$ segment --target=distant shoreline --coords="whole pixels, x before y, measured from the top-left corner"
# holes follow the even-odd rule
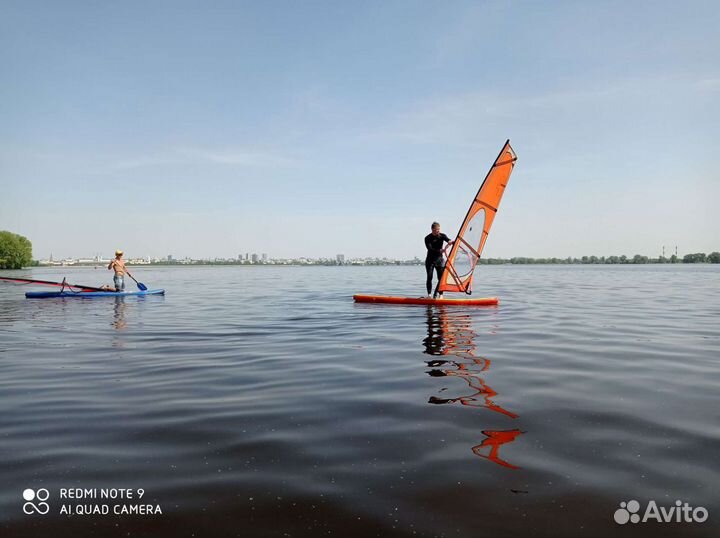
[[[626,256],[584,256],[580,258],[569,257],[565,258],[534,258],[524,257],[479,259],[478,265],[624,265],[671,264],[711,264],[720,263],[720,252],[713,252],[709,254],[701,253],[687,254],[681,258],[677,256],[652,258],[640,255],[636,255],[631,258]],[[259,266],[274,267],[283,266],[290,267],[323,266],[424,266],[424,261],[416,258],[412,260],[362,259],[341,262],[334,260],[319,260],[297,261],[282,260],[252,263],[245,260],[183,260],[143,262],[128,260],[126,265],[135,267],[144,266],[150,267],[203,266]],[[47,267],[104,267],[107,261],[101,260],[95,262],[67,262],[44,263],[36,261],[32,266]]]

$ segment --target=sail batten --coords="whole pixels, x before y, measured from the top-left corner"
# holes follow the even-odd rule
[[[473,274],[483,250],[507,183],[517,160],[517,157],[508,139],[488,172],[477,193],[459,230],[446,261],[446,265],[437,288],[437,292],[463,292],[470,294],[472,290]]]

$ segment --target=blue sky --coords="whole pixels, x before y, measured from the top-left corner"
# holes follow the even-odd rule
[[[715,2],[191,2],[0,2],[0,227],[31,238],[36,257],[106,255],[121,247],[131,256],[221,257],[263,251],[272,256],[424,256],[422,239],[434,219],[454,235],[471,199],[506,137],[520,157],[486,247],[486,256],[657,255],[663,245],[685,252],[720,250],[720,151],[720,6]]]

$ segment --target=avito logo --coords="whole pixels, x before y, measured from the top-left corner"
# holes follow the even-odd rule
[[[46,502],[49,498],[50,495],[48,490],[44,488],[41,488],[36,491],[29,488],[23,491],[23,497],[26,502],[24,503],[23,508],[24,513],[30,515],[36,513],[43,515],[47,514],[50,508],[48,503]],[[36,500],[40,502],[35,503]]]
[[[708,512],[706,508],[702,507],[691,507],[688,503],[684,503],[680,500],[676,501],[674,506],[668,507],[660,506],[653,500],[649,501],[641,518],[640,515],[640,503],[634,499],[627,502],[621,502],[620,507],[615,511],[614,516],[615,522],[621,525],[628,523],[644,523],[650,521],[655,521],[659,523],[704,523],[708,518]]]

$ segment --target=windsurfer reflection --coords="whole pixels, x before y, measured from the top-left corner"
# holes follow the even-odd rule
[[[442,293],[432,295],[432,288],[433,272],[436,272],[439,283],[445,266],[443,255],[444,249],[444,244],[446,241],[449,245],[453,243],[445,234],[440,232],[440,224],[434,221],[431,226],[431,233],[424,237],[424,241],[427,251],[425,262],[426,274],[426,281],[427,297],[437,297],[442,298]]]
[[[519,416],[494,402],[497,392],[487,385],[483,378],[491,365],[491,360],[476,355],[474,339],[476,334],[472,327],[472,317],[468,314],[446,309],[444,306],[427,306],[427,335],[423,341],[425,353],[437,357],[425,363],[431,368],[426,372],[433,377],[456,377],[464,380],[473,392],[448,398],[430,397],[428,403],[437,405],[459,403],[464,406],[485,408],[515,420]],[[488,438],[472,449],[475,454],[502,466],[515,469],[517,467],[499,458],[498,453],[500,445],[514,441],[516,437],[525,432],[516,429],[508,431],[486,430],[481,432]],[[486,456],[480,452],[485,448],[490,448],[490,454]]]

